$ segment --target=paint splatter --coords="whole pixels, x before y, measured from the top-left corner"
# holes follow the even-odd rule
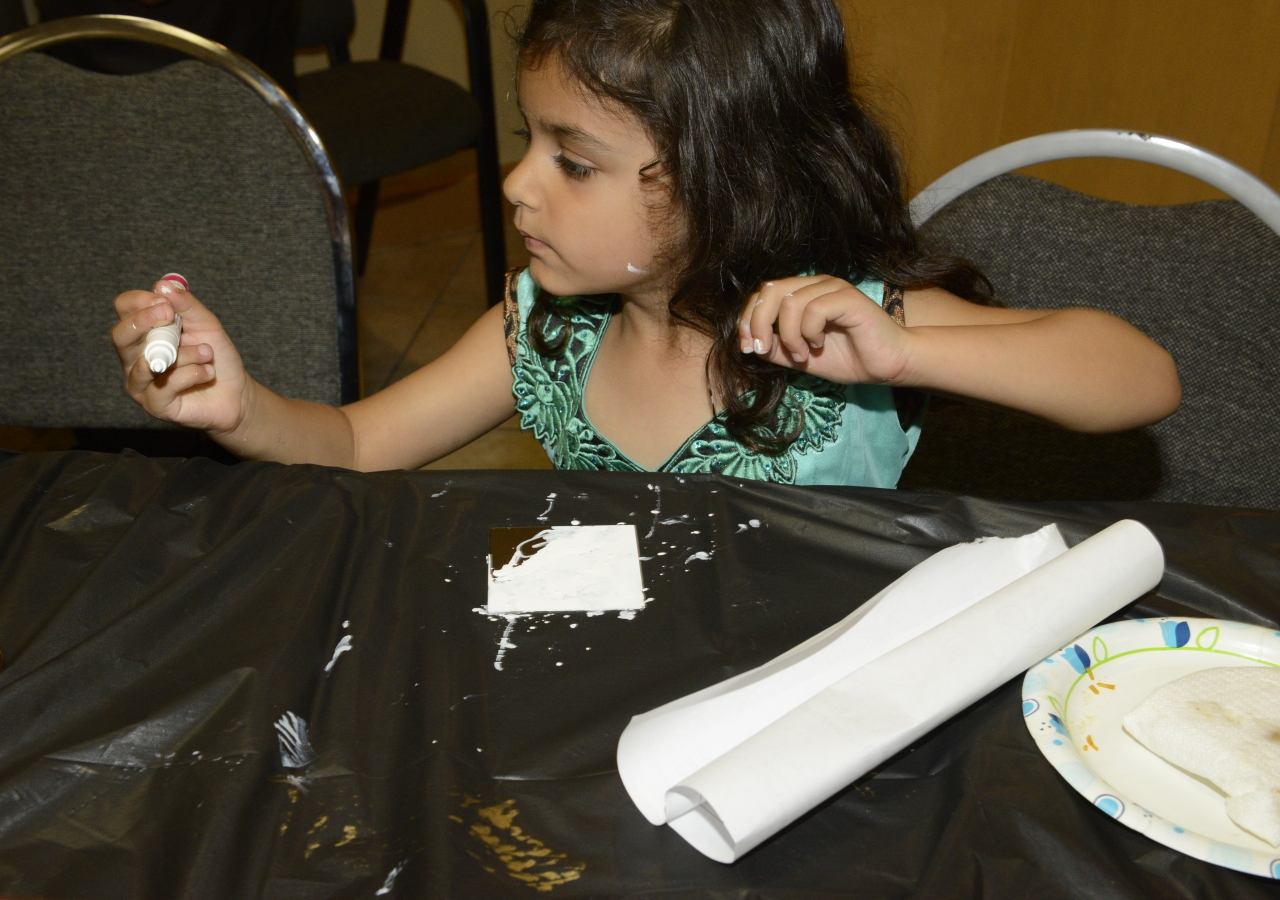
[[[447,493],[447,489],[431,495],[432,498],[439,498]]]
[[[548,506],[541,515],[536,517],[538,520],[545,523],[554,505],[555,500],[557,496],[556,492],[552,492],[547,495]]]
[[[390,871],[385,880],[382,887],[375,892],[375,896],[381,896],[389,894],[393,889],[396,880],[399,874],[403,871],[407,864],[407,860],[402,861]]]
[[[307,723],[300,717],[291,711],[286,711],[275,724],[282,764],[285,768],[304,769],[316,759],[316,753],[309,741]]]
[[[748,530],[748,525],[743,523],[739,523],[738,528],[735,534],[739,534],[744,532]]]
[[[760,520],[752,518],[748,523],[752,529],[760,528],[761,524]]]
[[[337,645],[334,651],[331,659],[326,665],[324,671],[327,673],[333,669],[339,656],[343,653],[352,649],[351,636],[349,634],[343,636]]]
[[[686,566],[690,562],[696,560],[700,560],[704,561],[712,559],[712,554],[704,551],[698,551],[689,556],[685,561]]]
[[[655,508],[651,511],[654,517],[651,527],[645,537],[646,540],[652,537],[657,526],[661,509],[661,496],[660,487],[648,483],[647,487],[655,492]]]
[[[503,617],[508,621],[499,642],[497,655],[494,664],[494,668],[500,672],[503,668],[503,659],[507,650],[514,649],[516,645],[510,642],[509,638],[515,623],[522,616],[516,615],[508,615]]]
[[[624,610],[619,612],[619,618],[625,620],[632,620],[635,618],[636,610]]]

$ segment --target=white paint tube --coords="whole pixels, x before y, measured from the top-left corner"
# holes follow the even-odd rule
[[[182,327],[181,316],[176,313],[172,324],[151,329],[148,333],[144,347],[143,355],[153,373],[159,374],[168,370],[176,362]],[[175,273],[168,273],[160,280],[169,281],[178,285],[185,291],[189,290],[188,282],[182,275]]]
[[[174,323],[154,328],[148,332],[143,354],[152,372],[158,374],[167,371],[176,361],[182,326],[181,316],[175,313]]]

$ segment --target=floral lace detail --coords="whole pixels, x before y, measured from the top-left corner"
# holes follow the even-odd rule
[[[594,431],[581,408],[585,382],[611,313],[608,301],[600,298],[577,298],[561,301],[561,308],[548,319],[548,338],[553,342],[564,327],[571,331],[564,353],[558,357],[543,356],[534,349],[524,326],[516,334],[518,352],[513,368],[513,386],[521,427],[532,431],[544,445],[556,469],[646,471]],[[800,435],[783,453],[772,455],[756,453],[733,439],[719,414],[700,429],[657,470],[679,473],[719,474],[748,479],[795,483],[799,455],[817,451],[837,438],[846,402],[842,386],[811,376],[797,373],[790,378],[786,395],[779,407],[779,428],[788,433],[800,425]]]

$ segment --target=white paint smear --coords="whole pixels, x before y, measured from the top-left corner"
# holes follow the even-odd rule
[[[324,671],[329,672],[333,669],[339,656],[343,653],[352,649],[351,635],[344,635],[336,646],[331,659],[326,665]]]
[[[710,553],[703,551],[698,551],[688,557],[685,561],[686,566],[690,562],[696,560],[704,560],[702,561],[710,560],[712,557]]]
[[[309,741],[306,721],[291,711],[286,711],[274,725],[277,734],[282,765],[286,768],[304,769],[316,759],[316,753]]]
[[[635,528],[629,525],[599,525],[595,526],[558,526],[545,529],[518,546],[512,559],[495,570],[490,558],[487,614],[504,615],[537,612],[592,611],[639,609],[644,607],[643,590]]]
[[[540,521],[545,523],[553,507],[557,495],[554,491],[547,495],[548,505],[542,514],[536,517]]]
[[[509,641],[509,637],[516,621],[521,617],[518,615],[510,615],[505,617],[507,620],[507,624],[499,641],[497,655],[495,659],[494,666],[496,670],[501,671],[503,667],[503,659],[508,649],[513,649],[517,646]]]
[[[403,871],[407,864],[407,860],[404,860],[392,869],[387,876],[382,887],[375,892],[375,896],[381,896],[389,894],[394,889],[394,884],[399,874]]]

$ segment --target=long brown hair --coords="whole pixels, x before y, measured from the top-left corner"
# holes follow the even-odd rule
[[[758,452],[781,453],[800,431],[781,432],[777,410],[785,394],[789,371],[740,352],[737,324],[745,299],[766,280],[819,271],[856,281],[871,277],[906,288],[937,286],[975,302],[992,303],[990,282],[970,263],[924,252],[907,212],[901,162],[893,142],[851,86],[843,21],[832,0],[532,0],[526,22],[517,39],[521,68],[537,68],[553,58],[589,93],[622,106],[638,118],[656,149],[657,158],[639,174],[669,186],[670,211],[684,223],[670,314],[713,339],[706,372],[715,394],[725,400],[725,422],[732,436]],[[567,333],[554,297],[540,291],[528,327],[536,350],[550,356],[562,351]]]

